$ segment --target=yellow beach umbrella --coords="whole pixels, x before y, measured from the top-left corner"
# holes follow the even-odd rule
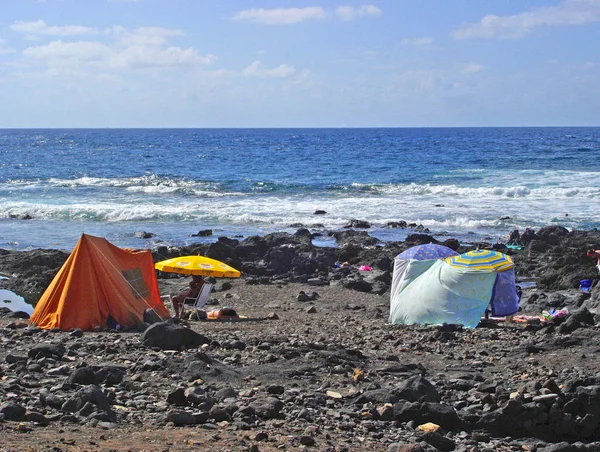
[[[162,271],[188,275],[193,275],[222,278],[236,278],[240,277],[240,271],[220,261],[199,255],[193,255],[189,256],[183,256],[158,262],[155,265],[155,269]]]
[[[504,254],[496,251],[488,250],[475,250],[456,256],[449,257],[445,259],[448,264],[455,267],[459,267],[475,271],[485,271],[490,272],[494,271],[499,272],[509,270],[515,266],[510,256]]]

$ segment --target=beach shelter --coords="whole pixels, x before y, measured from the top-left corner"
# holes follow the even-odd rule
[[[398,288],[400,287],[409,266],[413,261],[428,261],[418,266],[426,268],[434,263],[436,259],[441,259],[458,255],[457,252],[448,247],[436,244],[430,243],[421,245],[414,246],[397,255],[394,260],[394,264],[391,289],[392,310],[394,309],[393,302],[398,294]]]
[[[478,250],[443,259],[429,260],[413,260],[409,262],[390,302],[390,322],[394,324],[460,324],[470,328],[476,327],[487,308],[491,307],[492,315],[503,316],[514,314],[518,310],[519,300],[515,285],[514,264],[509,256],[495,251]]]
[[[143,320],[143,314],[146,309],[153,309],[161,318],[168,318],[169,312],[161,301],[151,251],[136,251],[119,248],[103,238],[83,234],[70,255],[39,300],[29,321],[44,329],[57,328],[65,330],[76,328],[91,330],[98,326],[106,327],[110,317],[122,327],[134,327]]]

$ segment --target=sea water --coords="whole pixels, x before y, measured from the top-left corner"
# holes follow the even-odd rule
[[[402,240],[413,230],[388,228],[388,223],[402,221],[423,225],[441,240],[450,236],[465,242],[495,241],[513,229],[559,225],[572,229],[600,228],[600,128],[375,128],[369,129],[38,129],[0,130],[0,248],[16,250],[39,248],[72,249],[82,232],[104,237],[119,246],[141,248],[215,241],[220,236],[243,238],[278,231],[295,232],[301,224],[315,233],[342,229],[352,218],[371,222],[370,234],[384,241]],[[335,243],[325,234],[314,243],[329,246]],[[142,239],[135,233],[143,231],[155,234],[151,239]],[[201,230],[213,230],[212,236],[194,237]]]

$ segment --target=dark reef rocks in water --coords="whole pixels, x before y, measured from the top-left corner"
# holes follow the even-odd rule
[[[202,230],[198,231],[198,233],[190,235],[193,237],[205,237],[212,236],[214,230],[208,229],[204,230]]]
[[[134,237],[144,239],[149,239],[155,237],[155,234],[149,232],[143,231],[137,231],[135,232],[134,233]]]
[[[371,228],[371,224],[367,221],[364,220],[352,219],[347,224],[342,227],[346,229],[350,228],[354,228],[365,229]]]

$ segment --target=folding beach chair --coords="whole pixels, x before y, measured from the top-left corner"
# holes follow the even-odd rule
[[[208,300],[210,294],[214,285],[210,283],[204,283],[200,291],[196,297],[187,297],[185,298],[181,307],[181,312],[177,313],[176,311],[175,315],[182,315],[184,311],[186,305],[189,306],[197,311],[201,310],[206,304]],[[173,301],[173,295],[166,295],[161,297],[161,299],[170,301],[171,306],[174,306]]]
[[[203,309],[207,302],[213,287],[213,284],[209,283],[205,283],[202,288],[198,295],[195,299],[193,298],[186,298],[184,301],[184,305],[190,303],[188,304],[193,304],[192,308],[197,311]]]

